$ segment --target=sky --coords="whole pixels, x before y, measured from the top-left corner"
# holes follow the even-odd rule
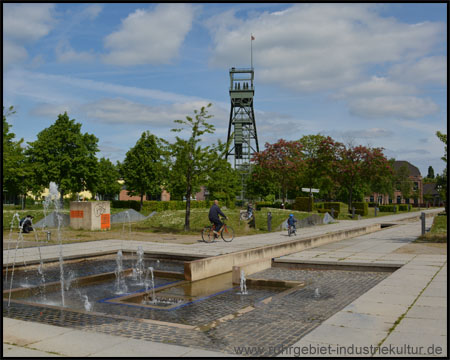
[[[343,143],[383,148],[386,157],[408,161],[417,167],[425,178],[431,165],[436,175],[442,172],[446,164],[440,159],[444,154],[444,145],[435,135],[436,131],[447,132],[447,3],[342,3],[159,3],[3,3],[3,106],[14,106],[16,113],[7,119],[16,138],[28,142],[35,141],[39,132],[54,124],[59,114],[68,113],[70,119],[82,124],[81,131],[97,136],[100,151],[97,156],[120,162],[145,130],[170,141],[177,135],[188,138],[188,132],[176,133],[169,131],[178,126],[172,121],[194,115],[194,110],[211,103],[209,123],[215,125],[216,131],[204,139],[205,144],[226,140],[230,113],[229,74],[230,67],[249,68],[251,64],[251,47],[255,78],[254,111],[260,151],[266,142],[273,143],[280,139],[299,140],[302,136],[321,133]]]

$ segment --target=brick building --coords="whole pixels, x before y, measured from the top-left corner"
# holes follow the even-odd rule
[[[397,189],[394,190],[394,195],[392,199],[388,194],[373,193],[373,194],[364,198],[365,202],[376,202],[383,205],[390,204],[412,204],[416,205],[423,204],[423,196],[424,192],[423,187],[423,179],[418,168],[407,161],[395,161],[393,165],[394,171],[397,173],[403,165],[408,169],[409,174],[409,178],[412,182],[412,192],[418,191],[418,197],[413,199],[413,197],[405,199],[403,196],[401,191]]]

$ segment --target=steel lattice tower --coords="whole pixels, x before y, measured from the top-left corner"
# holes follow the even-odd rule
[[[232,138],[232,143],[226,157],[233,156],[234,160],[234,169],[241,171],[243,190],[241,194],[241,199],[244,200],[245,188],[245,179],[250,172],[250,160],[255,152],[259,151],[255,119],[253,106],[254,88],[253,80],[254,80],[254,69],[242,69],[230,68],[230,89],[229,89],[231,104],[230,117],[228,130],[227,143]]]

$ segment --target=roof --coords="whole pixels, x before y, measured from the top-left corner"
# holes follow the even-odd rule
[[[394,170],[397,172],[402,166],[406,165],[409,171],[409,175],[412,176],[421,176],[419,169],[415,166],[411,164],[407,161],[395,161],[393,164]]]
[[[436,188],[436,183],[427,183],[423,184],[423,192],[424,196],[426,194],[435,195],[439,195],[439,194]]]

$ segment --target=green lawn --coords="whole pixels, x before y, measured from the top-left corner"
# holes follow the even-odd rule
[[[255,213],[256,225],[256,229],[251,228],[243,221],[239,221],[239,214],[240,209],[228,209],[221,207],[222,211],[227,215],[228,219],[226,223],[234,228],[236,235],[248,235],[267,232],[267,213],[270,211],[272,215],[272,231],[276,231],[283,221],[287,219],[290,213],[293,213],[295,217],[300,220],[311,215],[307,212],[303,212],[271,208],[265,208]],[[143,231],[177,233],[183,232],[185,217],[185,210],[174,210],[161,212],[146,220],[136,223],[134,226],[135,231]],[[191,231],[188,233],[197,233],[201,231],[203,227],[210,224],[208,217],[209,209],[191,209],[190,224]]]
[[[433,223],[429,232],[424,235],[419,237],[415,242],[424,242],[443,243],[447,243],[447,215],[443,215],[439,215],[434,217]]]

